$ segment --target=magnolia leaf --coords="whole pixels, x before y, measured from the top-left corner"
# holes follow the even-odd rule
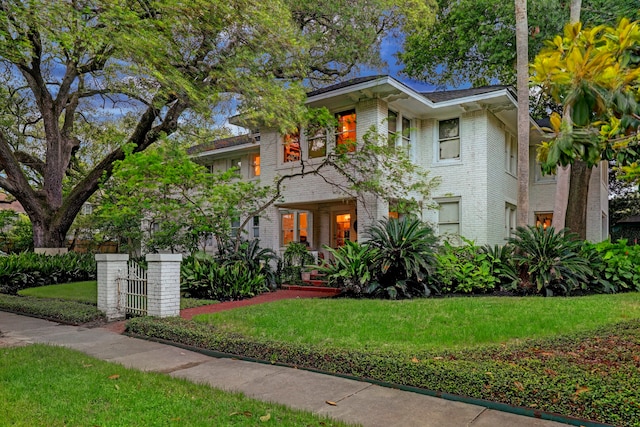
[[[332,406],[337,406],[337,403],[332,401],[328,401],[328,399],[325,403]]]
[[[271,419],[271,415],[272,414],[268,413],[265,415],[260,417],[260,421],[262,422],[266,422],[270,420]]]
[[[588,387],[584,386],[577,386],[576,390],[574,394],[577,396],[590,390]]]
[[[109,375],[108,379],[113,380],[119,379],[120,377],[120,375],[118,374],[114,374],[110,376]]]
[[[519,391],[524,391],[524,385],[520,382],[515,380],[514,385]]]

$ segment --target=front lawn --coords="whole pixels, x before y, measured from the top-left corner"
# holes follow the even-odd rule
[[[517,340],[542,338],[588,331],[604,326],[627,320],[640,318],[640,293],[626,293],[613,295],[597,295],[567,298],[519,297],[464,297],[437,299],[419,299],[402,301],[337,299],[308,299],[284,300],[266,304],[250,306],[222,312],[195,316],[195,321],[209,324],[225,331],[237,332],[245,336],[286,342],[335,347],[354,350],[387,349],[409,352],[435,351],[470,348],[486,344],[494,344]]]
[[[17,293],[22,296],[29,296],[41,298],[59,299],[64,300],[81,302],[94,305],[97,304],[97,281],[86,281],[84,282],[77,282],[51,285],[24,289]],[[193,298],[181,298],[180,304],[182,309],[194,308],[201,306],[214,304],[218,301],[197,299]]]
[[[95,305],[97,302],[97,281],[84,281],[82,282],[77,282],[51,285],[24,289],[19,291],[17,295],[26,296],[30,296],[42,298],[50,298],[68,300],[82,302]]]
[[[178,425],[201,426],[250,426],[273,424],[285,426],[340,426],[344,424],[303,412],[289,409],[281,405],[260,402],[236,393],[228,393],[203,385],[197,385],[187,381],[153,373],[145,373],[125,368],[120,365],[104,362],[72,350],[41,345],[32,345],[24,347],[0,349],[0,420],[2,425],[23,426],[163,426]]]

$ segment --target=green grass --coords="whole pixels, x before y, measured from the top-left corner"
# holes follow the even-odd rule
[[[77,282],[44,286],[24,289],[18,292],[19,295],[26,296],[31,296],[41,298],[46,298],[66,300],[81,302],[96,305],[97,303],[97,281],[87,281],[85,282]],[[181,298],[181,309],[193,308],[201,306],[215,304],[217,301],[186,298]]]
[[[588,331],[625,320],[640,318],[640,293],[626,293],[614,295],[598,295],[568,298],[514,297],[486,297],[435,299],[422,299],[395,301],[341,299],[307,299],[285,300],[194,317],[195,321],[208,323],[227,331],[279,341],[328,346],[353,350],[386,349],[410,352],[425,350],[455,350],[485,345],[528,339],[542,338]]]
[[[77,282],[60,284],[24,289],[19,291],[18,294],[24,296],[30,296],[44,298],[50,298],[77,301],[95,305],[97,302],[97,281],[85,281],[83,282]]]
[[[300,411],[292,410],[280,405],[259,402],[239,394],[223,392],[212,388],[159,374],[140,372],[95,359],[81,353],[63,348],[40,345],[33,345],[24,347],[0,349],[0,424],[16,426],[179,426],[245,426],[268,425],[297,426],[334,426],[343,424]]]

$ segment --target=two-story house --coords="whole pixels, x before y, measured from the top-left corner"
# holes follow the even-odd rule
[[[372,76],[359,78],[308,93],[307,104],[312,107],[325,107],[335,115],[339,127],[333,132],[307,136],[304,131],[294,135],[283,135],[275,130],[265,128],[248,135],[217,141],[212,145],[192,147],[191,152],[198,161],[210,167],[223,169],[238,166],[245,179],[258,179],[269,185],[276,177],[299,171],[301,159],[311,165],[322,160],[336,145],[351,140],[361,141],[364,134],[373,126],[390,135],[397,134],[396,143],[408,152],[410,159],[442,182],[433,190],[430,202],[438,208],[424,208],[422,218],[431,223],[439,234],[459,235],[481,244],[504,244],[515,228],[517,205],[517,104],[514,91],[506,85],[439,92],[419,93],[389,76]],[[394,214],[386,202],[372,197],[367,200],[357,200],[340,193],[319,176],[305,176],[286,181],[281,202],[270,207],[261,218],[253,218],[247,236],[260,238],[262,246],[281,250],[291,241],[307,241],[313,250],[322,251],[322,246],[339,247],[347,240],[358,240],[358,233],[377,220]],[[531,120],[529,223],[549,225],[552,217],[555,177],[542,175],[535,158],[535,145],[545,136],[535,122]],[[592,174],[588,206],[588,240],[599,241],[606,238],[608,229],[607,166],[596,168]]]

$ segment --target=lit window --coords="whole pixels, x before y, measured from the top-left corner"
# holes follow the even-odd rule
[[[308,232],[309,228],[309,223],[308,212],[295,211],[281,214],[281,245],[284,246],[292,242],[298,242],[305,239],[308,243],[309,236]]]
[[[509,174],[517,175],[517,140],[514,135],[513,135],[505,131],[505,169]]]
[[[516,211],[517,213],[516,206],[508,203],[505,206],[505,238],[509,238],[514,234],[516,227]]]
[[[460,159],[460,147],[459,124],[459,118],[445,120],[439,122],[438,133],[439,131],[438,144],[438,160],[451,160]]]
[[[538,227],[542,227],[545,229],[552,225],[553,213],[551,212],[537,212],[539,213],[535,213],[536,225]]]
[[[260,163],[260,155],[255,153],[252,157],[252,163],[251,161],[252,169],[252,175],[255,177],[260,176],[261,172]]]
[[[308,157],[311,158],[325,157],[326,155],[327,134],[325,129],[318,129],[313,136],[308,137],[308,145],[309,153]]]
[[[346,151],[355,152],[356,144],[356,115],[355,110],[350,110],[348,111],[337,114],[336,117],[338,124],[336,131],[336,145],[346,147]]]
[[[284,162],[291,162],[300,160],[300,135],[298,131],[294,133],[285,135],[283,139],[284,156],[283,159]]]

